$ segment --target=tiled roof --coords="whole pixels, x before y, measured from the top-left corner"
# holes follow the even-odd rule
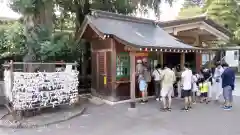
[[[98,11],[94,10],[91,15],[86,15],[87,23],[91,25],[92,26],[98,31],[104,34],[114,35],[113,36],[129,45],[141,48],[164,48],[185,49],[199,49],[197,48],[192,46],[181,42],[179,41],[174,37],[169,34],[157,25],[157,23],[152,20],[144,19],[122,15],[111,13],[110,12]]]

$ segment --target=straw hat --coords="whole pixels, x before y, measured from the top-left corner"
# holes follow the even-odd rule
[[[142,60],[138,59],[140,60],[137,60],[137,63],[140,64],[142,63]]]
[[[147,58],[143,58],[142,61],[143,62],[148,62]]]

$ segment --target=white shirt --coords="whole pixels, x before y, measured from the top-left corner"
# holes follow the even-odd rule
[[[171,69],[167,68],[163,70],[161,74],[161,77],[160,77],[162,81],[162,86],[165,87],[163,86],[169,87],[167,86],[172,86],[176,79],[175,74]]]
[[[162,69],[155,69],[152,74],[152,76],[153,76],[155,81],[159,81],[160,79],[160,75],[162,71],[160,70]]]
[[[221,79],[221,76],[224,71],[225,70],[221,67],[219,68],[215,68],[214,77],[216,79]]]
[[[181,76],[182,80],[183,90],[191,90],[192,86],[192,71],[188,69],[184,70],[186,71],[183,71]]]
[[[193,78],[193,89],[191,89],[195,92],[198,90],[197,85],[197,83],[196,83],[198,80],[197,75],[193,75],[192,80]]]

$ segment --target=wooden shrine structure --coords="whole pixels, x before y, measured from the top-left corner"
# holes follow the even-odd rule
[[[136,84],[135,73],[136,60],[148,57],[152,70],[157,63],[162,64],[166,63],[179,64],[183,67],[185,61],[190,62],[197,71],[200,69],[201,63],[201,53],[211,53],[210,46],[202,46],[203,41],[206,44],[213,41],[220,40],[226,41],[229,40],[229,31],[210,20],[204,17],[195,18],[158,23],[151,20],[143,19],[122,15],[101,11],[92,10],[91,14],[86,16],[81,28],[81,33],[80,37],[90,42],[91,43],[92,59],[92,94],[113,102],[129,99],[131,94],[132,100],[139,96]],[[150,84],[149,91],[149,95],[153,94],[153,89]]]

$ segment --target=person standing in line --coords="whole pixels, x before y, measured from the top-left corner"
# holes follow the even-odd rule
[[[184,92],[182,92],[184,99],[185,103],[184,108],[181,109],[187,111],[191,108],[192,100],[192,72],[189,68],[189,64],[187,63],[185,63],[184,66],[184,71],[183,71],[181,76],[182,90]]]
[[[169,67],[168,65],[164,65],[164,70],[162,72],[161,76],[162,86],[161,93],[161,97],[163,104],[163,109],[161,110],[166,111],[171,111],[171,106],[172,96],[171,98],[173,91],[173,83],[174,83],[176,79],[175,74]],[[166,98],[168,98],[168,105],[166,99]]]
[[[143,99],[141,103],[144,104],[146,101],[146,97],[145,93],[147,88],[147,84],[142,74],[140,74],[138,78],[139,85],[139,89],[141,93],[142,97],[142,99]]]
[[[192,95],[193,93],[192,97],[193,99],[192,100],[194,105],[196,103],[197,99],[197,93],[199,90],[197,85],[198,81],[197,73],[195,72],[193,72],[193,77],[192,75],[193,79],[192,77],[193,82],[192,87]]]
[[[176,69],[175,73],[176,77],[176,86],[177,90],[176,91],[176,95],[175,96],[179,98],[181,98],[181,69],[180,64],[178,64],[175,69]]]
[[[146,91],[142,92],[144,93],[144,97],[143,101],[144,103],[148,102],[147,98],[148,94],[148,87],[151,81],[151,79],[150,66],[149,66],[147,58],[143,58],[142,63],[143,61],[143,76],[147,84]]]
[[[199,83],[200,97],[200,103],[204,103],[204,101],[207,105],[209,101],[208,100],[208,93],[209,85],[207,80],[203,80],[205,79],[204,78],[200,79]]]
[[[154,71],[153,71],[152,75],[154,79],[154,87],[156,99],[158,102],[160,99],[160,87],[161,89],[160,76],[162,71],[161,70],[161,65],[160,64],[156,64],[158,65],[156,66]]]
[[[212,74],[211,70],[207,68],[203,68],[202,70],[202,74],[203,76],[204,82],[208,84],[208,97],[207,100],[208,98],[208,102],[210,102],[212,97]]]
[[[220,62],[218,62],[217,61],[216,66],[213,77],[213,87],[212,91],[214,96],[215,94],[215,99],[214,99],[217,103],[221,95],[223,90],[222,89],[222,81],[221,76],[224,70],[222,67]]]
[[[223,110],[231,110],[232,108],[233,97],[233,93],[232,93],[235,87],[235,73],[233,69],[229,67],[230,66],[226,63],[223,63],[222,66],[224,69],[224,71],[221,76],[222,78],[222,82],[223,94],[225,102],[225,104],[223,108],[225,109]]]
[[[136,71],[136,75],[138,79],[138,83],[140,92],[142,99],[146,98],[144,97],[145,93],[144,95],[145,90],[146,89],[142,90],[144,89],[141,89],[143,85],[143,81],[141,81],[139,80],[144,80],[143,71],[144,73],[144,67],[142,63],[142,60],[137,60]],[[142,103],[145,103],[143,102],[145,101],[141,100]],[[141,84],[139,83],[141,82]]]

